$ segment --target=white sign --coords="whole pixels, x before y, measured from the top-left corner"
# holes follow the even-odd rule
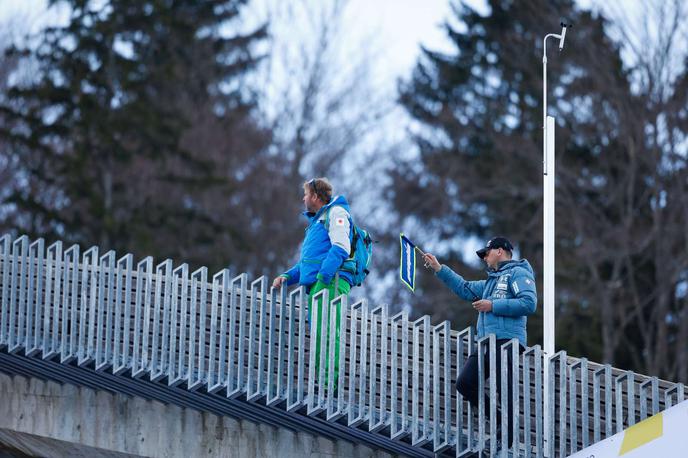
[[[615,458],[619,457],[628,458],[683,458],[688,457],[688,400],[643,421],[619,433],[570,456],[569,458]]]

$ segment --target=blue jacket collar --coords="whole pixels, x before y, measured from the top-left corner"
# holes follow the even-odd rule
[[[488,275],[497,275],[510,269],[519,266],[524,268],[534,275],[534,273],[530,264],[526,259],[521,259],[519,260],[509,260],[499,263],[496,269],[488,268],[486,271]]]
[[[337,195],[332,198],[330,202],[322,207],[316,212],[311,212],[305,211],[301,213],[310,221],[317,220],[326,210],[332,206],[337,205],[344,207],[350,213],[350,209],[347,199],[342,195]]]

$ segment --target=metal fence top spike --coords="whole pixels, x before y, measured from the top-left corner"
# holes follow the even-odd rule
[[[169,258],[165,260],[156,265],[156,270],[171,269],[173,265],[173,261]]]
[[[372,315],[382,315],[385,306],[377,306],[369,313]]]
[[[29,239],[27,235],[21,235],[21,236],[15,239],[13,243],[18,245],[18,244],[26,242],[28,242]]]
[[[347,305],[347,296],[345,295],[339,295],[332,299],[331,299],[330,303],[333,304],[337,304],[343,307]]]
[[[259,287],[262,287],[265,283],[266,277],[264,276],[262,276],[254,280],[250,283],[252,289]]]
[[[195,270],[191,275],[193,277],[197,277],[206,278],[207,276],[208,271],[207,267],[203,266]],[[188,266],[187,264],[187,268],[188,270]]]
[[[100,257],[101,261],[106,260],[114,260],[116,256],[116,252],[113,250],[109,250]]]
[[[229,277],[230,276],[230,272],[228,268],[224,268],[212,275],[212,281],[214,282],[218,282]]]
[[[131,253],[127,253],[118,260],[117,261],[117,265],[124,264],[131,266],[133,263],[133,256]]]
[[[99,247],[97,246],[92,246],[83,253],[84,256],[97,256],[99,252]]]
[[[408,311],[404,310],[390,317],[390,321],[394,322],[399,321],[407,320],[408,318]]]
[[[367,309],[367,305],[368,305],[367,299],[363,298],[364,299],[360,299],[353,304],[351,305],[351,309],[354,310],[363,309]]]
[[[450,322],[447,320],[445,320],[433,326],[433,331],[439,331],[446,330],[444,331],[450,330]]]
[[[79,253],[80,249],[80,246],[77,244],[72,244],[64,253],[65,255],[75,253]]]
[[[30,244],[30,247],[35,247],[42,248],[44,245],[44,240],[43,238],[39,238]],[[2,240],[1,238],[0,241]]]
[[[423,326],[430,326],[430,318],[428,315],[424,315],[413,321],[413,325],[414,327]]]
[[[188,275],[188,264],[184,263],[183,263],[177,267],[173,270],[173,275],[185,276]]]
[[[150,256],[148,256],[143,259],[137,263],[137,268],[140,269],[144,268],[148,270],[152,270],[153,262],[153,258]]]

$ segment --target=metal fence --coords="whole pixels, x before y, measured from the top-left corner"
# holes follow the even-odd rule
[[[82,252],[77,245],[64,249],[61,241],[46,247],[42,238],[32,242],[24,235],[13,241],[8,235],[0,238],[0,351],[44,361],[49,360],[167,386],[179,386],[199,393],[216,394],[372,432],[392,442],[408,444],[420,454],[435,453],[459,457],[483,452],[486,456],[563,457],[611,435],[684,399],[686,387],[567,356],[563,351],[547,359],[538,345],[522,350],[515,339],[498,349],[493,335],[477,340],[471,329],[451,330],[448,321],[433,325],[428,315],[411,321],[406,311],[390,316],[387,306],[372,307],[364,300],[348,305],[346,296],[330,300],[325,290],[314,298],[330,305],[309,315],[305,290],[270,289],[265,276],[250,282],[245,273],[234,277],[225,269],[209,278],[206,267],[190,273],[186,263],[175,267],[169,259],[156,265],[150,256],[136,263],[130,253],[118,259],[112,250],[101,255],[97,246]],[[479,377],[479,390],[487,395],[472,406],[454,388],[458,370],[472,353],[487,355],[478,359],[481,374],[502,372],[500,387],[496,377]],[[497,367],[497,353],[510,363]],[[516,440],[508,445],[509,427]],[[544,365],[549,364],[549,379],[545,379]],[[318,353],[315,337],[321,335]]]

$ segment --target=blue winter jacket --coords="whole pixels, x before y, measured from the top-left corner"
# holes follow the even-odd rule
[[[533,270],[527,260],[511,260],[500,263],[497,269],[487,269],[488,280],[472,281],[467,281],[444,264],[441,269],[436,275],[455,293],[463,299],[471,302],[481,299],[488,299],[492,301],[492,312],[479,312],[477,326],[477,334],[478,338],[494,333],[497,339],[506,339],[517,338],[522,346],[527,346],[527,333],[526,328],[527,316],[535,312],[537,301],[537,296]]]
[[[297,264],[283,274],[287,279],[287,285],[297,284],[309,287],[319,279],[326,284],[330,283],[338,271],[339,276],[351,284],[353,283],[352,273],[340,269],[342,264],[350,255],[346,250],[331,243],[326,223],[327,210],[334,206],[342,206],[350,215],[350,208],[345,196],[336,196],[331,202],[324,206],[316,213],[304,212],[304,216],[308,219],[309,223],[305,230],[305,237],[301,249],[300,259]],[[350,238],[353,231],[351,218],[349,218]]]

